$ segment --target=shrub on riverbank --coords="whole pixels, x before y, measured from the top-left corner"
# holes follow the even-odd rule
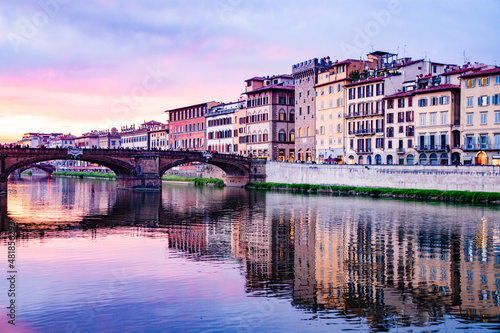
[[[27,175],[31,176],[32,174],[32,172],[30,171],[23,171],[21,174]]]
[[[280,190],[285,190],[306,193],[328,193],[336,195],[354,195],[380,197],[389,197],[409,199],[433,200],[473,203],[489,203],[500,204],[500,193],[496,192],[478,192],[456,191],[427,190],[415,189],[374,188],[364,187],[325,185],[297,184],[270,183],[248,183],[245,187],[249,189]]]
[[[224,182],[220,179],[216,178],[204,178],[186,177],[174,175],[164,175],[161,179],[168,181],[179,181],[194,182],[196,187],[197,186],[210,186],[223,187],[225,186]]]
[[[116,175],[113,173],[107,173],[87,172],[56,172],[52,173],[52,176],[66,176],[82,178],[104,178],[109,179],[116,178]]]

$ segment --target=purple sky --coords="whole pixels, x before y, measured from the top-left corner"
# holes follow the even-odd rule
[[[482,0],[479,5],[474,2],[459,0],[436,1],[424,0],[351,1],[241,0],[189,1],[151,0],[147,1],[117,0],[43,0],[39,1],[17,0],[3,0],[0,9],[0,103],[0,143],[16,141],[26,132],[60,132],[78,134],[95,129],[105,129],[150,120],[166,121],[164,110],[211,100],[230,102],[237,100],[244,89],[244,80],[254,76],[290,73],[293,64],[311,58],[329,56],[334,60],[364,57],[372,50],[383,50],[415,58],[426,58],[434,61],[464,64],[464,52],[468,61],[496,64],[500,47],[498,43],[500,4],[499,0]]]

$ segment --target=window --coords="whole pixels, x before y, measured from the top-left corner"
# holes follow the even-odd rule
[[[384,83],[377,83],[376,86],[376,96],[379,96],[384,94]]]
[[[464,144],[466,149],[474,149],[474,136],[467,136],[466,135]]]
[[[322,87],[321,90],[321,95],[324,95],[324,87]]]
[[[329,136],[333,136],[333,126],[331,123],[329,126]]]
[[[495,124],[500,124],[500,111],[496,111],[495,114]]]
[[[475,79],[469,79],[465,81],[466,88],[471,88],[475,87]]]
[[[420,114],[419,117],[420,120],[419,125],[422,126],[426,126],[426,114]]]
[[[488,86],[489,84],[489,77],[485,77],[483,78],[479,78],[478,81],[478,85],[481,86]]]
[[[342,98],[338,98],[337,101],[337,107],[339,107],[343,105],[343,99]]]
[[[329,108],[332,108],[333,106],[333,102],[330,98],[329,103]]]
[[[336,127],[337,133],[341,133],[342,131],[342,125],[341,124],[337,124],[337,129]]]
[[[349,88],[348,93],[349,91],[349,100],[352,100],[356,98],[355,95],[355,88]]]
[[[423,107],[427,106],[427,100],[426,98],[422,98],[418,100],[418,105],[419,107]]]
[[[323,110],[324,108],[324,101],[321,101],[320,104],[320,110]]]
[[[362,87],[358,87],[358,98],[364,98],[365,87],[363,85]]]
[[[430,105],[433,106],[437,105],[438,103],[438,98],[436,97],[431,97],[430,100]]]
[[[278,137],[278,141],[283,142],[287,141],[286,140],[286,134],[284,130],[283,129],[279,131]]]
[[[473,125],[473,114],[467,114],[466,117],[466,124],[470,126]]]
[[[368,85],[366,88],[366,97],[372,97],[373,95],[373,85]]]
[[[387,123],[393,123],[394,121],[394,114],[392,113],[388,113],[387,116]]]
[[[299,107],[299,115],[302,115],[302,107]]]
[[[500,134],[495,134],[494,137],[494,149],[500,149]]]
[[[407,122],[411,122],[415,121],[413,119],[414,112],[412,111],[406,111],[406,120]]]
[[[387,100],[387,109],[393,109],[394,105],[393,102],[395,102],[391,99]]]
[[[500,75],[499,75],[495,77],[495,84],[500,84]]]
[[[447,125],[448,123],[448,112],[446,111],[442,112],[441,113],[441,125]]]
[[[403,112],[398,112],[398,123],[400,123],[404,122],[405,118],[405,113]]]
[[[445,83],[448,84],[451,82],[451,78],[449,75],[445,77]]]
[[[311,136],[311,128],[309,127],[307,127],[307,136]]]
[[[398,101],[398,108],[404,108],[405,106],[405,102],[404,98],[399,98]]]
[[[310,114],[310,106],[307,106],[307,114]]]
[[[303,129],[301,128],[299,128],[299,137],[303,137]]]
[[[486,125],[487,123],[487,113],[485,112],[483,113],[481,113],[480,116],[480,124],[482,125]]]
[[[295,135],[294,131],[291,131],[290,134],[290,142],[294,142],[295,140]]]
[[[337,92],[341,92],[342,90],[342,84],[340,83],[338,84],[337,85]]]
[[[430,113],[430,121],[429,125],[431,126],[436,125],[436,119],[437,113]]]
[[[333,118],[333,114],[331,113],[329,113],[329,119],[332,120]]]
[[[500,103],[500,94],[495,94],[497,95],[492,95],[492,99],[491,104],[494,105],[499,105]]]
[[[411,107],[412,107],[412,103],[413,99],[412,97],[408,97],[408,106]]]
[[[376,148],[384,148],[384,139],[382,138],[376,138]]]
[[[439,97],[439,104],[441,105],[445,105],[449,104],[449,96],[444,95]]]
[[[488,106],[489,104],[489,96],[483,95],[485,96],[482,96],[478,97],[478,106]]]
[[[467,107],[469,108],[473,107],[473,97],[467,97]]]

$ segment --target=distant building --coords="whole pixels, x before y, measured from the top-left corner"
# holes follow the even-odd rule
[[[295,107],[293,79],[291,75],[278,75],[270,77],[256,77],[246,80],[246,89],[245,93],[247,96],[246,121],[246,147],[248,156],[255,157],[264,158],[275,161],[293,161],[295,153],[294,141],[295,139],[295,128],[294,124],[295,116]]]
[[[23,147],[34,148],[39,148],[43,146],[48,146],[50,140],[51,140],[63,135],[63,133],[34,133],[30,132],[23,135],[22,139],[17,142],[16,141],[16,145],[19,145]]]
[[[169,125],[167,124],[162,124],[150,128],[149,131],[149,135],[150,149],[166,150],[169,149]]]
[[[233,131],[234,131],[233,140],[234,152],[240,155],[244,156],[248,156],[246,146],[247,139],[246,128],[246,113],[247,111],[246,106],[247,104],[246,99],[243,102],[243,107],[236,110],[234,114],[234,118]]]
[[[294,159],[301,161],[316,161],[316,113],[315,86],[318,82],[318,76],[319,72],[323,72],[328,70],[331,64],[330,57],[319,59],[315,58],[299,63],[292,66],[292,75],[294,80],[295,90],[295,107],[298,112],[295,118],[295,132],[297,136],[295,143],[295,150],[298,154]]]
[[[99,140],[99,148],[106,149],[116,149],[120,148],[121,144],[121,137],[118,131],[114,126],[111,130],[101,131],[98,132]]]
[[[169,143],[170,149],[186,149],[202,151],[206,150],[205,133],[205,115],[209,109],[219,104],[219,103],[212,101],[203,103],[164,111],[169,114],[169,122],[170,126],[169,139]]]
[[[65,135],[61,135],[49,140],[48,143],[47,147],[50,148],[65,148],[74,147],[75,145],[75,140],[76,136],[69,134]]]
[[[149,134],[150,129],[160,126],[165,125],[161,123],[156,121],[148,121],[150,122],[145,122],[138,127],[140,128],[136,128],[135,124],[128,126],[123,126],[120,132],[121,140],[121,144],[122,148],[129,149],[150,149]]]
[[[240,109],[244,109],[246,105],[246,101],[240,101],[238,102],[228,103],[215,106],[213,108],[209,109],[205,116],[206,122],[206,134],[207,150],[212,151],[216,151],[222,153],[238,153],[238,147],[234,143],[234,138],[239,136],[239,132],[234,130],[234,125],[238,120],[236,114]]]
[[[99,135],[98,131],[93,131],[83,134],[79,137],[75,138],[75,147],[85,149],[94,149],[99,147]]]

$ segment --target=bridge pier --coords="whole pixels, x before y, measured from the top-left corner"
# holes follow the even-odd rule
[[[223,179],[226,186],[231,187],[244,187],[248,182],[250,177],[246,176],[226,175],[227,176]]]

